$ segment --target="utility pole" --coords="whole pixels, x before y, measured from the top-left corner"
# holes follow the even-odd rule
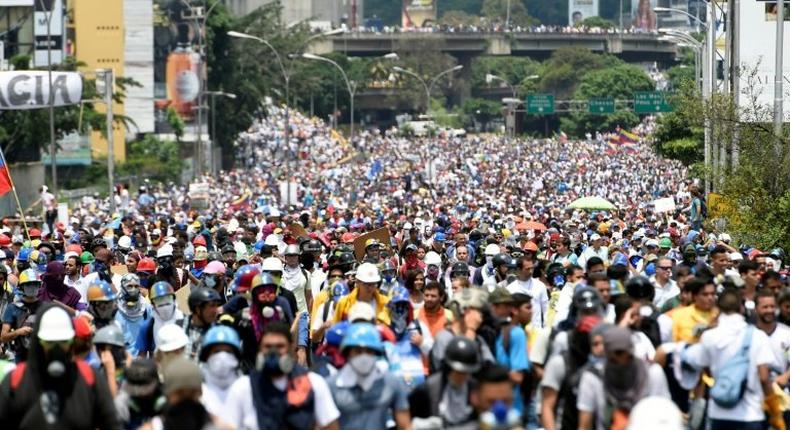
[[[740,104],[740,99],[739,95],[740,89],[740,18],[740,0],[729,0],[732,5],[732,10],[730,16],[732,23],[731,27],[732,31],[732,44],[727,48],[732,51],[730,58],[732,70],[731,76],[732,76],[731,90],[733,103],[737,108]],[[736,125],[736,129],[733,132],[732,136],[731,153],[731,166],[733,170],[738,166],[739,153],[739,144],[738,140],[739,130]]]
[[[114,76],[113,69],[109,68],[105,69],[100,69],[96,71],[97,92],[104,97],[104,101],[106,106],[106,128],[108,147],[107,169],[109,186],[109,196],[110,214],[115,213],[114,186],[114,154],[113,117],[113,106]]]

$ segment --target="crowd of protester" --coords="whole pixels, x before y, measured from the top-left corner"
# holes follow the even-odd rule
[[[711,227],[706,200],[682,166],[654,155],[645,138],[654,125],[649,120],[632,131],[597,132],[586,139],[510,139],[499,136],[405,138],[396,130],[364,133],[347,143],[322,122],[292,112],[290,142],[285,142],[283,111],[273,107],[238,140],[239,169],[202,179],[209,196],[191,195],[189,187],[149,183],[133,192],[121,186],[114,197],[118,213],[109,213],[109,202],[86,196],[64,221],[54,217],[28,230],[5,219],[0,228],[0,308],[2,315],[0,377],[0,428],[161,429],[477,429],[730,429],[785,428],[790,330],[790,300],[783,249],[756,250]],[[569,208],[580,197],[607,198],[615,209]]]

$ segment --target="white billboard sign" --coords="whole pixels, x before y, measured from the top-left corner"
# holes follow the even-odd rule
[[[568,0],[568,19],[569,25],[574,26],[580,23],[585,19],[592,17],[599,16],[599,6],[598,4],[599,0]]]
[[[8,72],[0,72],[0,110],[18,110],[42,108],[48,106],[49,98],[49,83],[47,71],[10,71]],[[54,96],[53,105],[58,106],[72,105],[80,102],[82,93],[83,80],[80,74],[75,72],[52,72],[52,88]]]

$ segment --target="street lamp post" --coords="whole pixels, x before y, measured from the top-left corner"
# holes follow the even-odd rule
[[[415,78],[423,85],[426,95],[426,114],[430,107],[431,95],[433,87],[439,79],[446,75],[462,69],[464,65],[457,65],[453,67],[445,70],[438,74],[429,81],[431,82],[427,82],[421,77],[412,71],[396,66],[392,68],[396,72],[405,74]]]
[[[502,82],[508,86],[512,94],[512,98],[508,99],[503,99],[504,102],[508,104],[508,115],[512,116],[513,126],[509,130],[509,134],[511,138],[515,137],[515,104],[521,101],[517,97],[517,93],[515,87],[506,79],[500,76],[488,73],[485,78],[487,84],[490,84],[494,81],[498,81]],[[539,79],[539,75],[530,75],[523,80],[532,80]]]
[[[293,62],[290,68],[286,68],[278,51],[266,40],[259,37],[248,34],[235,31],[228,31],[227,34],[232,37],[243,39],[254,40],[266,46],[272,51],[274,55],[283,77],[285,90],[285,116],[284,139],[287,150],[290,145],[290,112],[289,108],[290,100],[290,80],[293,70]],[[311,41],[321,37],[338,34],[346,31],[342,29],[336,29],[331,31],[317,34],[310,37],[299,47],[300,52]],[[291,182],[290,178],[286,178],[288,187],[287,205],[291,206]]]
[[[354,101],[356,90],[356,84],[351,82],[342,67],[336,62],[328,58],[309,53],[305,53],[301,56],[306,59],[325,62],[331,64],[338,70],[339,70],[345,82],[350,98],[350,118],[349,141],[353,146],[354,136]]]

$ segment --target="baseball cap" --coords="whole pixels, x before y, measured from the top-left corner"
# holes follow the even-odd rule
[[[489,296],[489,302],[492,304],[504,304],[513,303],[513,299],[510,293],[506,288],[502,287],[497,287],[499,288],[494,289]]]
[[[595,233],[591,235],[590,238],[591,241],[600,240],[601,238],[601,236],[599,234]]]
[[[653,239],[650,239],[646,241],[645,244],[647,247],[659,247],[659,243],[657,240]]]
[[[200,389],[202,385],[202,375],[200,369],[197,364],[183,357],[179,357],[171,361],[164,370],[163,374],[164,386],[164,393],[168,395],[180,389]]]

